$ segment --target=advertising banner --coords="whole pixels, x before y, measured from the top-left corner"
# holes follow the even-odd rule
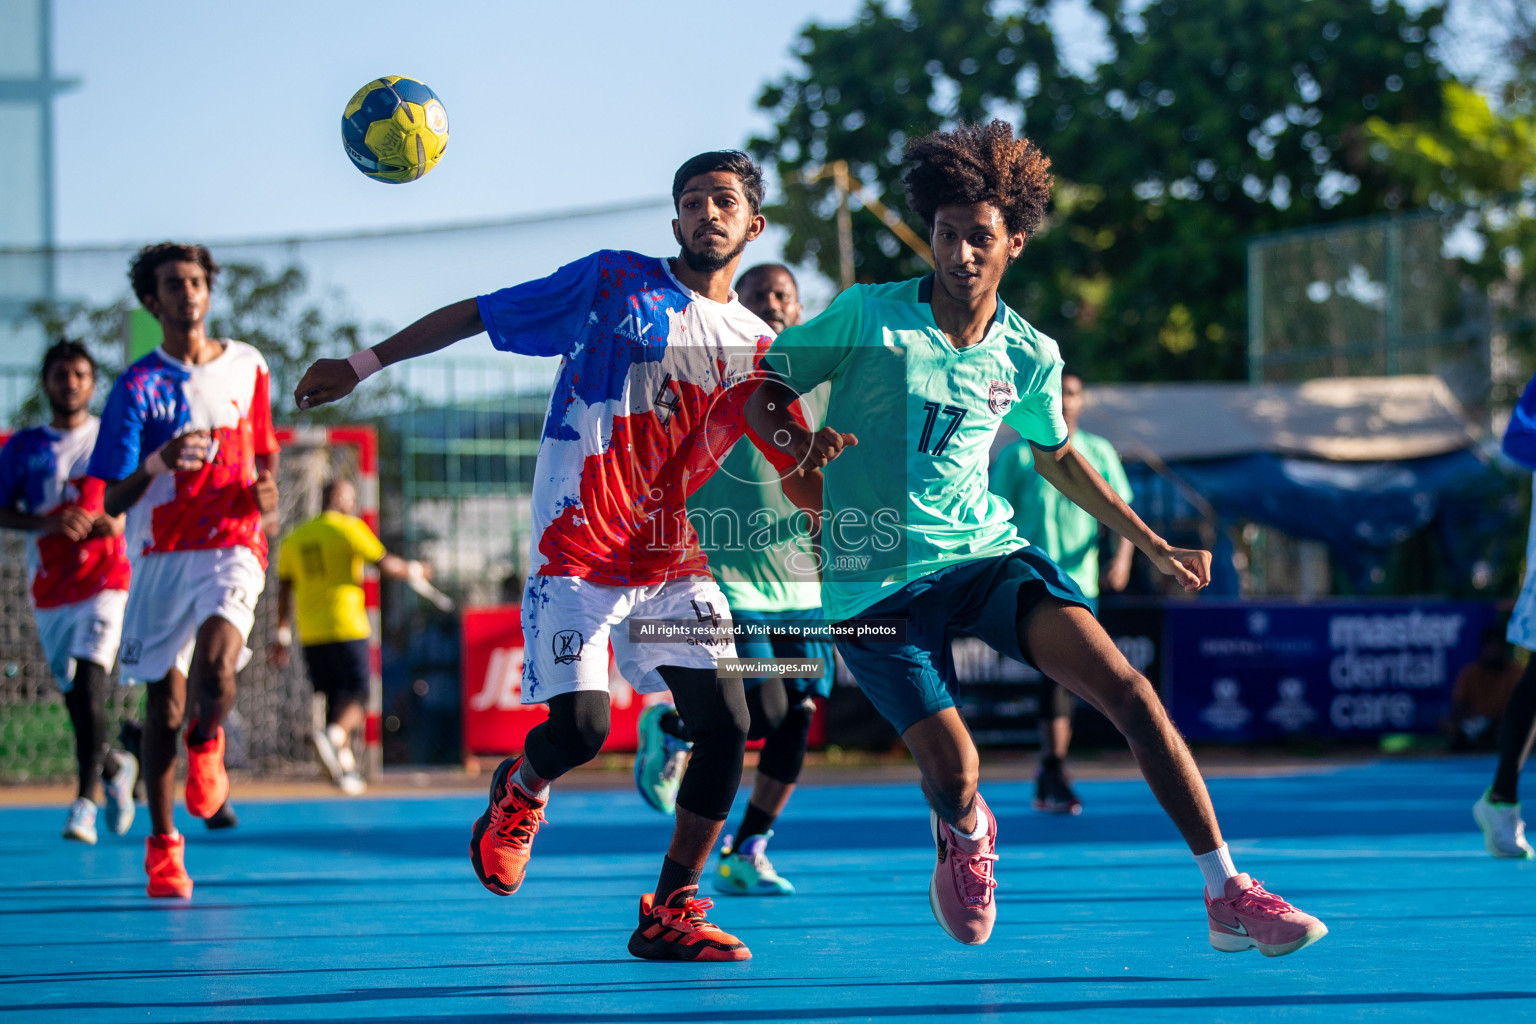
[[[959,708],[977,744],[984,746],[1014,746],[1038,743],[1037,723],[1040,706],[1041,674],[1031,666],[1002,656],[975,638],[957,638],[951,648],[959,684]],[[1163,610],[1158,604],[1115,603],[1102,606],[1098,619],[1130,664],[1156,684],[1162,675]],[[1093,746],[1121,746],[1125,743],[1111,723],[1093,708],[1079,701],[1074,716],[1074,733],[1078,741]]]
[[[527,732],[547,717],[546,705],[521,705],[523,646],[518,605],[466,608],[462,614],[462,695],[464,748],[469,754],[502,755],[521,751]],[[604,751],[635,751],[637,722],[644,700],[615,672],[610,652],[609,675],[611,730]],[[666,693],[648,699],[667,699]]]
[[[1459,669],[1477,658],[1480,633],[1495,620],[1491,605],[1468,602],[1317,603],[1171,604],[1165,608],[1165,701],[1178,727],[1189,739],[1227,741],[1283,738],[1290,735],[1366,737],[1388,733],[1433,733],[1448,709],[1451,689]]]

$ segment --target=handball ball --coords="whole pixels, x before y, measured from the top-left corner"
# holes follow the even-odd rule
[[[446,110],[434,92],[421,82],[403,76],[387,76],[370,82],[353,95],[345,109],[342,121],[342,138],[347,155],[359,170],[372,179],[390,183],[405,183],[417,180],[436,166],[446,148],[449,132]]]

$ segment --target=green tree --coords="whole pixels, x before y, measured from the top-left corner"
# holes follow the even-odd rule
[[[976,0],[912,0],[903,14],[870,0],[850,26],[807,26],[796,49],[802,67],[764,90],[758,103],[774,117],[774,130],[749,146],[779,168],[785,199],[767,212],[791,231],[787,254],[836,275],[830,183],[800,184],[805,168],[839,158],[888,205],[905,209],[899,182],[901,149],[908,137],[956,121],[1005,117],[1032,137],[1054,161],[1057,184],[1054,212],[1004,283],[1004,298],[1061,341],[1068,360],[1101,379],[1239,378],[1245,370],[1245,242],[1250,235],[1401,208],[1412,190],[1393,165],[1374,158],[1362,125],[1374,115],[1390,123],[1439,118],[1447,70],[1436,63],[1429,41],[1443,14],[1437,5],[1412,13],[1396,0],[1157,0],[1144,6],[1117,0],[1091,0],[1106,28],[1111,55],[1085,76],[1069,72],[1047,21],[1047,0],[993,3]],[[854,217],[859,277],[883,281],[920,272],[923,266],[867,211]]]

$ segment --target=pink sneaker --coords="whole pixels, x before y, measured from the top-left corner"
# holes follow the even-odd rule
[[[1264,956],[1273,957],[1286,955],[1311,944],[1328,934],[1328,929],[1320,920],[1296,908],[1277,896],[1266,891],[1247,874],[1240,874],[1225,882],[1225,896],[1214,900],[1206,894],[1210,945],[1219,951],[1236,952],[1256,947]]]
[[[980,840],[971,840],[960,834],[930,811],[931,828],[937,850],[937,861],[930,887],[930,905],[936,919],[950,936],[965,944],[983,944],[990,936],[996,919],[996,908],[993,891],[997,885],[993,876],[997,828],[996,820],[978,792],[975,805],[987,818],[988,830]]]

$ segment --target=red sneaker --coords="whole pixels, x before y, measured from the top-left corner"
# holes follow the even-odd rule
[[[1247,874],[1240,874],[1225,882],[1225,896],[1214,900],[1206,893],[1210,944],[1219,951],[1234,952],[1255,948],[1268,957],[1285,955],[1310,945],[1326,935],[1329,930],[1320,920],[1296,908],[1277,896],[1266,891]]]
[[[152,834],[146,840],[145,870],[148,876],[147,893],[151,897],[190,899],[194,884],[184,869],[184,837],[179,834],[172,836]]]
[[[664,905],[656,906],[654,894],[644,894],[640,899],[639,924],[628,943],[628,950],[634,957],[651,960],[717,962],[745,961],[752,957],[750,951],[740,939],[721,930],[706,919],[704,912],[713,906],[712,899],[696,899],[697,886],[687,886],[676,891]]]
[[[935,917],[948,934],[965,944],[981,944],[987,941],[994,927],[996,915],[994,867],[997,830],[996,819],[978,792],[975,799],[978,812],[986,814],[988,830],[979,840],[971,840],[960,834],[931,811],[930,820],[937,851],[937,860],[930,886],[930,905]]]
[[[521,885],[531,853],[531,844],[544,818],[543,810],[548,801],[529,796],[511,780],[523,759],[518,757],[504,760],[493,775],[487,811],[478,818],[473,827],[470,849],[472,863],[477,877],[488,890],[499,895],[512,895]]]
[[[188,730],[186,742],[188,754],[188,773],[185,789],[185,800],[188,811],[195,817],[205,819],[212,817],[224,804],[229,794],[229,782],[224,763],[225,743],[221,726],[213,738],[201,744],[194,744],[191,739],[192,729]]]

